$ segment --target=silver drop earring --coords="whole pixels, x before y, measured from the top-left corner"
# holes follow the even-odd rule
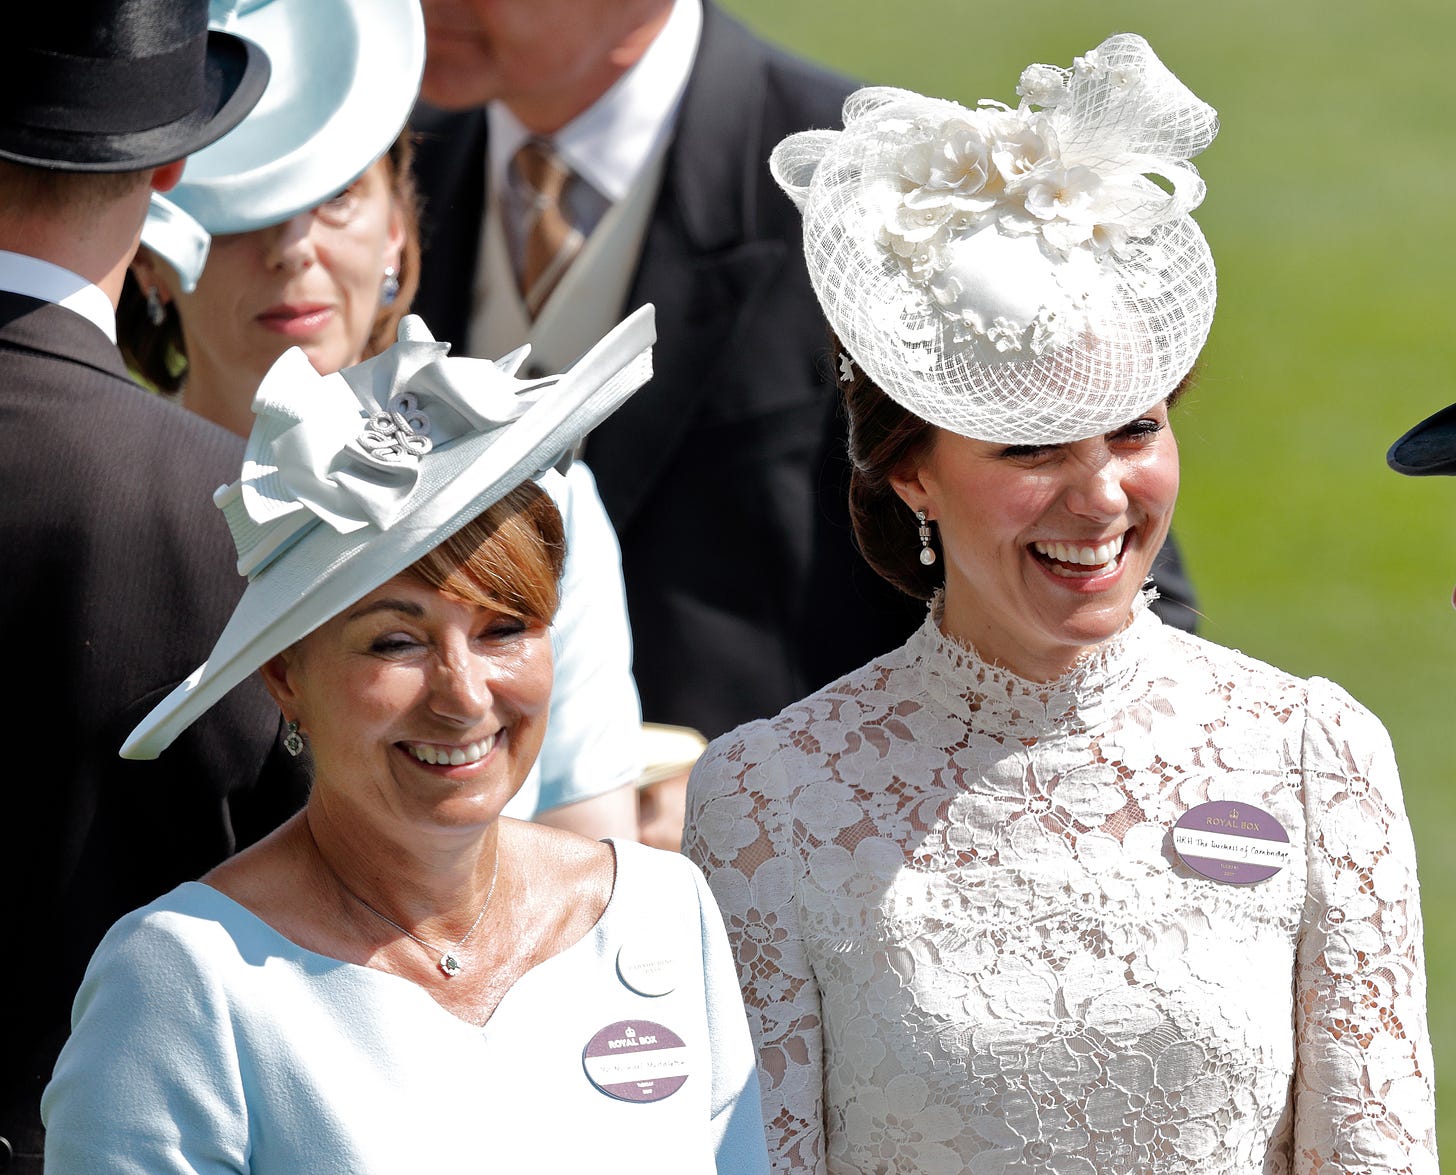
[[[922,548],[919,557],[922,565],[931,566],[936,562],[937,556],[931,544],[932,533],[929,521],[924,510],[916,510],[916,517],[918,528],[918,536]]]
[[[166,309],[160,297],[158,288],[154,286],[147,290],[146,297],[146,313],[149,323],[158,328],[164,323],[166,316]]]
[[[293,757],[297,757],[302,754],[305,744],[303,737],[299,732],[299,727],[297,721],[290,721],[287,725],[287,729],[283,741],[284,749]]]
[[[392,305],[398,296],[400,288],[397,268],[392,265],[388,265],[384,268],[381,286],[381,302],[385,305]]]

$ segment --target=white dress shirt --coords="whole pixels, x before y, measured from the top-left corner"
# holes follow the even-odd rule
[[[73,271],[32,256],[0,250],[0,290],[23,295],[63,306],[89,320],[105,333],[111,342],[116,343],[115,308],[110,299],[99,287]]]
[[[671,132],[695,57],[703,21],[701,0],[676,0],[665,26],[635,65],[590,107],[550,137],[556,149],[589,191],[566,196],[572,221],[587,236],[609,206],[620,200],[658,154]],[[488,106],[489,133],[488,190],[509,192],[509,162],[531,133],[501,101]],[[507,211],[506,225],[513,256],[519,257],[521,236],[520,219]]]

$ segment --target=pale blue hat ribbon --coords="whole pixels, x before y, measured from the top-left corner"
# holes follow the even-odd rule
[[[448,344],[436,342],[419,316],[407,316],[400,325],[398,343],[374,358],[330,375],[318,375],[302,350],[294,348],[276,361],[256,393],[253,409],[256,419],[246,449],[239,481],[219,489],[214,499],[228,521],[238,553],[238,571],[251,579],[312,527],[325,523],[343,535],[370,525],[386,531],[405,513],[426,455],[466,435],[491,433],[519,417],[562,377],[521,380],[513,376],[530,349],[523,347],[498,360],[447,357]]]
[[[204,268],[210,248],[211,236],[196,219],[159,193],[153,191],[143,233],[143,243],[152,251],[168,262],[177,274],[182,290],[188,293],[193,291]]]

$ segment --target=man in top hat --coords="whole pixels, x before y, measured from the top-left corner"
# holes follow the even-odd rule
[[[426,244],[416,310],[461,353],[494,356],[528,340],[545,369],[569,359],[627,309],[651,302],[658,308],[653,380],[585,442],[584,454],[619,537],[643,716],[648,722],[690,727],[712,737],[745,720],[767,715],[903,640],[924,617],[924,606],[888,587],[858,556],[848,521],[844,425],[837,406],[836,363],[802,257],[800,220],[767,169],[771,148],[792,131],[840,126],[842,102],[855,85],[767,44],[706,0],[424,0],[427,46],[416,154]],[[1191,628],[1191,595],[1175,558],[1157,568],[1164,617]]]
[[[8,633],[14,722],[3,819],[7,843],[0,855],[0,911],[8,934],[7,996],[0,1009],[0,1171],[40,1172],[43,1143],[38,1101],[68,1028],[71,1001],[93,948],[116,917],[203,871],[278,822],[302,800],[302,774],[277,753],[279,718],[260,687],[239,688],[209,722],[157,763],[124,762],[117,753],[131,726],[203,659],[244,585],[232,566],[229,534],[209,495],[237,474],[241,440],[137,387],[114,346],[114,308],[153,192],[177,183],[185,156],[234,127],[259,98],[269,74],[265,55],[242,39],[208,30],[208,0],[73,0],[65,4],[23,5],[9,15],[5,71],[0,71],[0,539],[7,570],[0,582],[0,619]]]

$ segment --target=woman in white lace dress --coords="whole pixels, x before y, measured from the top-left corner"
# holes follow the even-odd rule
[[[965,108],[898,90],[863,90],[846,103],[844,131],[794,135],[774,152],[775,176],[804,211],[806,252],[840,355],[851,428],[856,530],[868,559],[895,584],[932,602],[926,623],[906,644],[771,718],[715,740],[691,776],[685,851],[705,870],[728,924],[757,1041],[769,1147],[778,1171],[1008,1173],[1437,1171],[1415,855],[1390,742],[1380,722],[1333,682],[1302,679],[1159,623],[1142,583],[1170,522],[1179,472],[1168,406],[1206,339],[1215,299],[1212,259],[1190,215],[1204,188],[1189,159],[1214,138],[1217,118],[1133,35],[1117,35],[1064,70],[1034,65],[1021,76],[1020,105]]]

